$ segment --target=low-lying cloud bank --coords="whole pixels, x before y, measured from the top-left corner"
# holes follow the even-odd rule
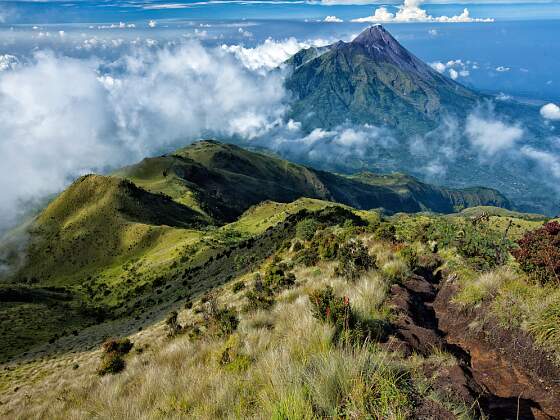
[[[388,8],[384,6],[380,7],[375,10],[373,15],[361,18],[353,19],[352,22],[363,23],[383,23],[426,22],[453,23],[490,22],[494,22],[494,18],[472,18],[469,11],[466,7],[460,15],[452,16],[443,16],[435,17],[428,14],[428,12],[420,7],[424,0],[405,0],[395,13],[390,12]]]
[[[241,45],[222,45],[222,49],[233,54],[249,69],[254,71],[265,72],[275,69],[299,51],[305,48],[326,46],[332,42],[322,39],[318,39],[305,42],[300,42],[293,37],[283,41],[276,41],[270,38],[263,43],[253,48],[248,48]]]
[[[11,225],[31,202],[59,191],[78,175],[92,171],[104,171],[206,136],[255,138],[279,122],[283,114],[286,96],[280,74],[272,73],[265,76],[249,69],[231,53],[219,49],[206,49],[196,42],[189,42],[175,49],[150,50],[141,49],[112,63],[104,63],[94,59],[82,60],[58,56],[53,53],[39,52],[26,64],[0,73],[0,181],[0,228]]]
[[[269,40],[251,49],[238,45],[207,48],[192,40],[175,47],[151,48],[141,47],[111,63],[95,59],[75,59],[48,52],[38,52],[32,57],[21,61],[14,57],[5,58],[0,77],[0,192],[0,230],[12,224],[32,204],[63,189],[78,175],[92,171],[101,172],[139,160],[146,156],[166,152],[200,138],[236,139],[241,142],[273,149],[287,158],[331,169],[375,167],[382,161],[384,170],[399,169],[389,157],[403,150],[418,158],[415,166],[427,179],[440,180],[452,166],[468,155],[483,165],[491,161],[523,160],[534,163],[540,174],[557,184],[560,179],[559,140],[550,139],[550,147],[538,147],[527,141],[527,131],[521,124],[502,118],[490,107],[482,107],[474,111],[463,121],[448,115],[432,133],[403,139],[388,129],[369,125],[356,126],[348,124],[329,130],[317,129],[309,133],[303,131],[299,122],[284,120],[289,97],[283,86],[283,73],[276,68],[301,48],[328,44],[322,40],[305,42],[290,39],[281,42]],[[549,104],[541,109],[541,116],[554,120],[559,112],[557,105]],[[442,64],[441,71],[460,70],[462,65],[456,61]]]

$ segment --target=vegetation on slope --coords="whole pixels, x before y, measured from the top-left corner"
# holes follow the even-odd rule
[[[370,212],[368,221],[345,209],[314,200],[302,200],[291,204],[265,203],[248,211],[241,220],[213,232],[244,231],[250,235],[271,235],[276,225],[287,235],[275,238],[276,247],[264,261],[254,260],[246,272],[237,272],[221,285],[209,281],[199,293],[181,299],[172,307],[177,312],[129,337],[134,344],[131,354],[121,356],[124,372],[99,378],[97,371],[108,358],[98,351],[56,356],[43,362],[17,366],[3,374],[0,385],[21,386],[3,408],[6,415],[88,417],[92,415],[144,418],[159,416],[181,418],[318,418],[331,417],[416,418],[427,415],[437,418],[477,418],[480,409],[441,383],[463,363],[441,348],[411,356],[390,346],[401,316],[395,307],[394,289],[418,273],[428,276],[439,271],[460,279],[456,305],[484,306],[480,322],[494,316],[506,329],[524,329],[544,351],[560,354],[553,317],[557,294],[549,286],[532,282],[520,271],[508,251],[517,246],[497,221],[505,216],[477,220],[456,216],[399,215],[386,219]],[[28,368],[37,373],[34,385],[24,378]],[[192,278],[206,276],[208,264]],[[32,395],[32,403],[23,404],[24,394]]]
[[[165,156],[145,160],[138,164],[120,170],[114,175],[126,178],[155,193],[165,193],[178,202],[187,204],[220,222],[232,222],[251,206],[269,200],[280,202],[290,202],[302,197],[332,201],[366,210],[381,208],[390,213],[429,211],[449,213],[473,206],[488,205],[508,208],[512,206],[507,199],[497,191],[484,188],[473,188],[462,190],[445,189],[421,183],[414,178],[401,175],[377,175],[370,173],[347,177],[298,165],[267,155],[248,151],[233,145],[221,144],[214,141],[201,141]]]
[[[303,123],[304,127],[310,130],[314,128],[333,128],[347,122],[397,128],[406,133],[425,132],[435,127],[438,114],[445,110],[461,115],[474,106],[482,97],[437,72],[407,51],[382,26],[372,26],[363,32],[350,43],[338,42],[326,48],[304,50],[293,57],[288,63],[293,70],[286,83],[287,88],[294,93],[296,100],[291,109],[290,117]]]
[[[239,245],[255,235],[265,235],[266,230],[301,210],[325,208],[327,200],[345,203],[357,208],[368,209],[383,206],[391,212],[431,210],[449,212],[466,205],[481,203],[508,206],[508,201],[495,191],[479,190],[474,194],[431,187],[408,177],[364,174],[354,177],[347,177],[314,170],[272,157],[211,141],[202,141],[162,157],[144,160],[109,177],[90,175],[80,178],[52,202],[29,226],[28,246],[15,274],[8,279],[8,284],[39,290],[53,288],[71,296],[63,305],[35,298],[32,302],[12,302],[5,309],[0,329],[5,339],[1,349],[2,357],[9,357],[42,342],[55,340],[104,319],[132,316],[143,318],[147,310],[198,292],[210,284],[225,282],[230,274],[224,274],[224,269],[233,265],[234,271],[246,269],[251,261],[258,262],[275,246],[273,238],[259,240],[260,251]],[[187,292],[177,292],[176,285],[191,282],[205,263],[218,273],[214,280],[210,273]],[[26,324],[38,324],[42,334],[28,334]],[[308,197],[277,210],[282,205],[263,200],[290,202],[301,197]],[[361,216],[371,220],[373,213],[362,211]],[[69,320],[58,327],[52,320]],[[14,254],[14,261],[23,253],[18,248]],[[222,227],[217,227],[227,221],[235,222]]]

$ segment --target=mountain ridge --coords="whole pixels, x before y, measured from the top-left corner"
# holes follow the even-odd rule
[[[231,221],[238,217],[250,206],[266,200],[289,202],[301,197],[313,198],[341,203],[365,210],[383,207],[388,213],[430,211],[442,213],[452,213],[462,208],[487,204],[500,207],[511,208],[509,200],[496,190],[478,187],[463,190],[442,188],[423,183],[412,177],[404,178],[390,185],[380,181],[392,177],[370,173],[365,177],[338,175],[247,150],[235,145],[209,141],[200,141],[178,151],[156,158],[148,158],[138,164],[116,171],[114,175],[128,179],[153,192],[163,192],[184,203],[186,194],[199,197],[198,208],[203,208],[219,220]],[[156,166],[161,173],[152,172],[152,178],[140,176],[151,166]],[[183,187],[173,191],[170,184],[175,184]],[[158,183],[149,180],[157,177]]]

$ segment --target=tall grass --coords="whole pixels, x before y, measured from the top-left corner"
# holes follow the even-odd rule
[[[495,270],[480,274],[476,279],[466,282],[463,286],[458,294],[453,298],[453,302],[465,306],[475,306],[483,302],[484,300],[493,298],[496,294],[501,286],[516,278],[516,274],[509,268],[502,267]]]
[[[229,337],[206,337],[192,342],[184,334],[172,340],[164,340],[153,350],[130,356],[125,371],[118,375],[99,378],[91,374],[84,382],[67,387],[62,399],[59,392],[50,392],[50,404],[38,405],[25,411],[26,416],[49,418],[108,418],[131,419],[166,418],[312,419],[337,417],[405,419],[412,408],[412,386],[408,372],[372,343],[355,348],[336,345],[333,341],[333,327],[314,318],[307,295],[308,290],[331,283],[340,294],[348,295],[361,317],[372,319],[384,316],[382,309],[389,285],[380,273],[368,272],[354,283],[329,275],[317,275],[316,271],[300,270],[298,274],[298,286],[283,292],[278,296],[276,305],[270,309],[241,314],[238,330]],[[196,316],[192,311],[180,316],[181,321]],[[327,264],[318,268],[332,274],[332,266]],[[237,358],[243,358],[243,362],[232,368]],[[227,364],[224,364],[224,351],[228,352]]]

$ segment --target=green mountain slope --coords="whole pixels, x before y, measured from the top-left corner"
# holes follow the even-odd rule
[[[0,282],[0,301],[6,304],[0,312],[0,330],[7,348],[0,347],[0,356],[5,356],[60,334],[66,335],[96,321],[101,313],[120,320],[125,316],[154,316],[153,309],[193,294],[198,294],[261,261],[282,243],[283,239],[308,212],[326,212],[322,218],[330,224],[333,218],[351,219],[354,213],[365,220],[379,220],[378,214],[366,210],[384,208],[388,213],[429,211],[449,213],[467,206],[480,204],[509,207],[509,202],[497,191],[484,189],[452,190],[426,185],[413,178],[400,175],[380,176],[369,173],[349,177],[316,170],[234,146],[211,141],[201,141],[168,155],[148,159],[116,172],[113,176],[88,175],[80,178],[50,203],[28,226],[28,241],[24,258],[14,249],[14,260],[21,264]],[[28,325],[36,325],[43,333],[29,336]],[[330,214],[328,207],[339,209]],[[62,293],[53,296],[50,291]]]
[[[126,178],[153,192],[168,194],[177,202],[186,204],[219,221],[233,221],[251,206],[266,200],[288,202],[304,197],[337,202],[361,209],[384,208],[388,213],[429,211],[448,213],[470,206],[487,205],[509,208],[510,202],[497,191],[483,188],[473,188],[461,190],[444,189],[422,183],[414,178],[397,175],[381,176],[370,173],[347,177],[294,164],[284,160],[213,141],[202,141],[168,155],[144,160],[140,163],[118,171],[113,175]]]
[[[179,229],[200,227],[207,224],[198,214],[189,208],[179,204],[165,196],[150,193],[138,187],[129,181],[111,177],[88,175],[79,179],[60,195],[41,213],[33,224],[31,231],[32,238],[28,249],[25,267],[21,270],[20,275],[32,283],[38,281],[45,283],[52,279],[58,284],[65,277],[74,277],[81,272],[90,273],[93,268],[108,266],[119,260],[125,260],[141,253],[147,248],[151,247],[169,232]]]
[[[379,24],[367,29],[351,42],[339,42],[327,48],[303,50],[288,61],[293,70],[285,85],[297,98],[292,106],[290,117],[303,123],[305,128],[333,128],[348,121],[352,123],[380,125],[399,129],[405,132],[415,129],[423,131],[433,128],[437,117],[445,110],[461,114],[473,107],[482,96],[462,86],[432,69],[405,49]]]
[[[365,220],[366,212],[314,199],[301,199],[292,203],[265,202],[246,211],[237,222],[204,233],[214,252],[188,264],[176,257],[177,269],[147,293],[149,301],[128,297],[137,311],[129,316],[85,328],[29,352],[30,361],[22,357],[8,363],[0,376],[0,418],[90,418],[93,411],[102,418],[274,418],[313,419],[341,417],[397,419],[556,418],[560,410],[556,396],[560,346],[555,335],[554,317],[560,304],[558,290],[528,279],[510,254],[512,233],[504,224],[527,222],[514,237],[540,226],[542,222],[521,221],[502,209],[476,209],[498,215],[473,224],[471,218],[458,215],[397,215],[380,220],[379,214]],[[250,233],[247,237],[235,239],[234,234]]]

